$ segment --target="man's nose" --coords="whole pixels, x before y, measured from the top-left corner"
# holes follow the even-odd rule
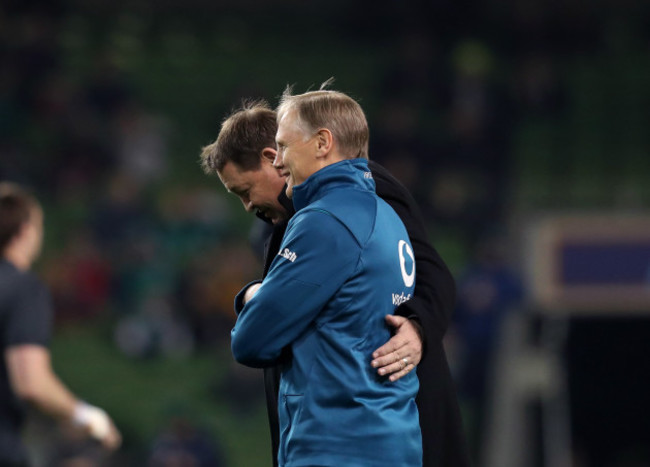
[[[277,169],[281,169],[283,167],[282,158],[282,157],[279,151],[277,152],[273,162],[273,166]]]
[[[242,202],[247,212],[251,212],[254,210],[254,206],[251,200],[242,200]]]

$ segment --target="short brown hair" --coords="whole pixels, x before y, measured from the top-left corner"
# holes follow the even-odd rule
[[[256,170],[261,166],[261,151],[267,147],[276,148],[275,138],[277,131],[276,115],[265,100],[244,101],[241,107],[230,114],[223,122],[218,136],[215,142],[202,148],[201,157],[201,166],[206,174],[213,174],[222,170],[226,163],[233,162],[241,171]]]
[[[279,120],[288,110],[296,109],[299,125],[308,133],[315,133],[321,128],[326,128],[330,130],[339,148],[341,155],[348,158],[368,158],[369,129],[365,115],[359,104],[352,98],[341,92],[325,89],[332,81],[331,79],[322,84],[318,91],[312,91],[297,95],[292,95],[292,87],[288,86],[283,93],[277,111]]]
[[[20,231],[21,227],[29,221],[35,209],[39,207],[39,204],[35,197],[17,184],[9,182],[0,182],[0,251],[3,255],[5,250],[9,244]]]

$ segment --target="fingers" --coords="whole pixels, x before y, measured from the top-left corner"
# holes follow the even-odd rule
[[[374,368],[378,368],[377,372],[381,376],[389,376],[390,381],[395,381],[409,373],[409,372],[415,368],[414,362],[407,356],[401,358],[399,352],[392,352],[390,355],[373,360],[371,364]]]
[[[397,339],[395,335],[385,344],[373,352],[373,358],[377,358],[381,357],[386,356],[396,351],[400,348],[405,345],[404,341],[401,337]],[[386,315],[385,319],[387,323],[391,326],[396,328],[396,332],[399,333],[399,330],[404,323],[408,322],[408,319],[400,316],[390,315]]]
[[[415,325],[410,320],[406,320],[398,329],[394,338],[398,338],[403,339],[404,345],[404,353],[410,358],[412,363],[416,365],[420,363],[422,356],[422,341],[419,333]]]
[[[414,364],[414,363],[409,355],[408,346],[401,346],[399,349],[389,354],[382,357],[375,358],[371,363],[372,367],[378,369],[377,371],[379,375],[383,376],[398,372],[404,369],[408,366]]]
[[[397,372],[390,375],[389,380],[392,382],[396,381],[405,376],[412,371],[415,367],[416,366],[411,363],[407,365],[401,370]]]
[[[393,337],[385,344],[373,352],[372,357],[379,360],[381,364],[376,366],[382,366],[386,364],[390,363],[395,359],[390,356],[405,344],[399,339]]]
[[[110,428],[108,433],[101,441],[103,447],[109,450],[115,450],[120,447],[122,440],[121,434],[117,429],[113,423],[111,423]]]
[[[91,405],[84,402],[79,402],[75,405],[72,421],[75,425],[83,428],[89,436],[99,441],[105,448],[113,450],[120,446],[121,442],[121,435],[111,419],[103,409]]]
[[[401,323],[397,329],[395,335],[385,344],[372,353],[374,367],[382,367],[394,362],[397,359],[404,357],[409,357],[416,366],[420,362],[422,355],[422,343],[419,333],[416,328],[408,319],[401,317],[393,317],[400,319]],[[392,353],[398,353],[398,357],[393,356]]]
[[[422,357],[422,344],[420,336],[415,326],[408,319],[398,316],[387,315],[386,319],[387,323],[396,325],[397,329],[395,335],[385,344],[374,352],[371,364],[377,371],[380,376],[388,376],[391,381],[396,381],[406,375],[418,365]]]
[[[402,316],[396,315],[386,315],[385,318],[386,323],[390,326],[396,328],[398,328],[403,324],[408,321],[408,319]]]

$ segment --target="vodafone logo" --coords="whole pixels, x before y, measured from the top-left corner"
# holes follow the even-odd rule
[[[413,252],[411,247],[405,240],[400,240],[398,243],[398,247],[400,266],[402,277],[406,287],[410,287],[414,284],[415,274],[415,261]],[[406,262],[405,253],[410,258],[411,262],[411,270],[409,274],[406,269]]]

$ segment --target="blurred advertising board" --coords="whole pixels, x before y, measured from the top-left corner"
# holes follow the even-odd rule
[[[650,313],[650,212],[640,214],[603,213],[543,215],[531,222],[526,238],[524,255],[526,262],[527,283],[535,305],[548,312],[591,314]]]

